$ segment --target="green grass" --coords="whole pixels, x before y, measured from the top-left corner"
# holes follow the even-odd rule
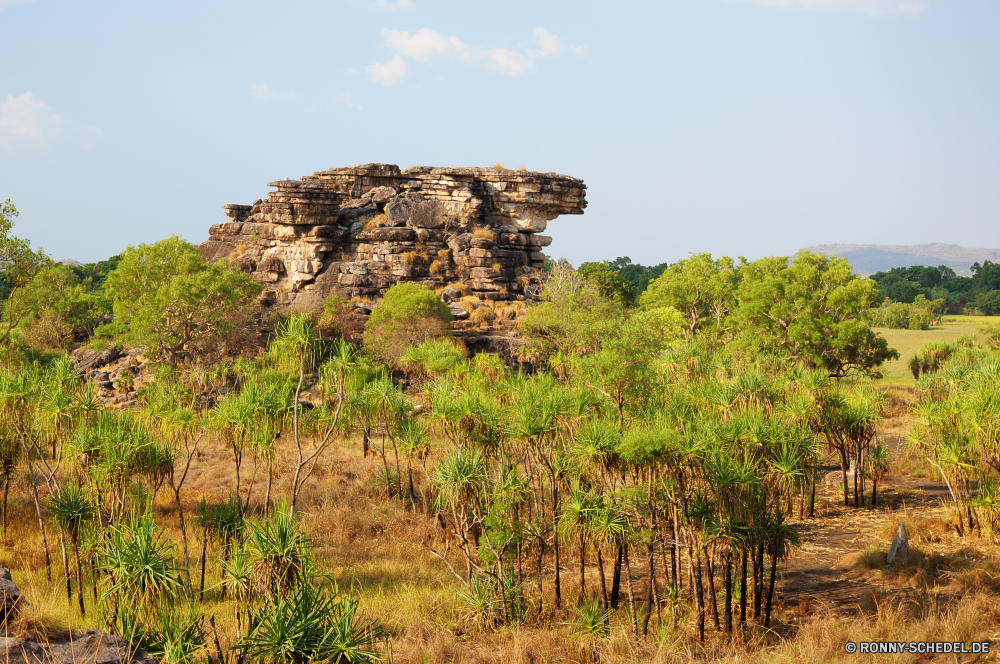
[[[911,385],[915,383],[908,364],[910,358],[925,344],[931,341],[945,341],[953,343],[963,336],[972,334],[982,341],[983,336],[977,332],[980,327],[1000,322],[1000,316],[954,316],[944,316],[943,325],[933,326],[927,330],[905,330],[882,328],[874,328],[877,332],[887,339],[889,346],[899,352],[901,358],[888,362],[884,367],[884,377],[879,383],[884,386],[899,385]]]

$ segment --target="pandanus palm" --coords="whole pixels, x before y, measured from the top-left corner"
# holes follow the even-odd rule
[[[83,580],[80,547],[81,531],[96,513],[96,507],[85,490],[77,485],[72,484],[63,489],[61,495],[52,495],[49,500],[48,509],[54,520],[69,534],[74,554],[76,566],[77,593],[81,615],[85,615],[85,609],[83,597]]]

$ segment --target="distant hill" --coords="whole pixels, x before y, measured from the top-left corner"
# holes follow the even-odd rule
[[[957,245],[937,243],[910,246],[898,245],[877,245],[833,244],[808,247],[810,251],[819,252],[848,259],[857,274],[864,276],[896,267],[907,267],[915,265],[934,266],[945,265],[952,268],[958,275],[971,276],[971,265],[976,262],[981,264],[986,260],[1000,263],[1000,249],[978,248],[968,248]]]
[[[59,261],[58,262],[63,265],[74,266],[79,266],[84,264],[74,259],[67,258]]]

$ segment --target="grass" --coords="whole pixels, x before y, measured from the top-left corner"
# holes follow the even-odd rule
[[[882,328],[874,328],[877,332],[887,339],[889,346],[899,352],[901,358],[887,362],[884,368],[884,378],[878,383],[883,387],[898,385],[912,386],[915,382],[908,364],[909,360],[922,346],[931,341],[945,341],[954,344],[961,336],[974,335],[981,341],[985,338],[978,332],[978,328],[1000,321],[1000,316],[944,316],[942,325],[934,326],[927,330],[906,330]]]

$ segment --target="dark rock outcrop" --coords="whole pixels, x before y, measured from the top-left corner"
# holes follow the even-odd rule
[[[96,630],[87,630],[68,640],[45,643],[38,643],[10,636],[8,627],[25,607],[24,600],[8,569],[0,567],[0,606],[4,607],[0,626],[0,663],[9,664],[77,664],[83,662],[90,664],[158,664],[155,658],[136,648],[122,638]]]

